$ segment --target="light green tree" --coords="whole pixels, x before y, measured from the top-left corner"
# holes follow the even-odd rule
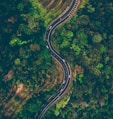
[[[95,12],[95,8],[91,5],[89,5],[87,6],[87,10],[90,14],[91,13]]]
[[[29,43],[27,41],[23,41],[18,38],[12,38],[9,43],[11,45],[9,46],[13,46],[12,47],[16,45],[20,46],[24,44],[25,44]]]
[[[15,65],[20,65],[21,63],[20,59],[18,58],[16,58],[14,62]]]
[[[74,34],[73,33],[72,31],[69,31],[65,34],[67,38],[72,38]]]
[[[96,67],[97,69],[101,69],[103,66],[103,64],[102,63],[98,63]]]
[[[101,34],[99,33],[98,33],[94,35],[92,39],[93,42],[96,43],[100,43],[102,40],[103,39]]]
[[[69,46],[70,45],[69,41],[65,40],[64,40],[62,44],[60,46],[61,48],[65,48]]]
[[[73,45],[69,48],[75,51],[75,55],[79,55],[81,51],[81,49],[78,45],[74,44],[71,44]]]

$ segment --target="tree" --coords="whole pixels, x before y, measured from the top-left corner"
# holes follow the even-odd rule
[[[20,46],[24,44],[25,44],[29,43],[27,41],[23,41],[18,38],[12,38],[9,43],[11,45],[9,46],[13,46],[12,47],[16,45]]]
[[[103,39],[101,34],[99,33],[98,33],[94,35],[92,39],[93,42],[96,43],[100,43],[102,40]]]
[[[87,35],[84,31],[80,31],[80,29],[76,34],[77,39],[76,40],[75,42],[77,42],[79,46],[79,47],[83,48],[85,48],[83,47],[88,45],[88,39],[87,41],[88,37]]]
[[[68,39],[71,39],[73,36],[74,35],[72,31],[67,31],[67,33],[65,34]]]
[[[103,68],[103,64],[102,63],[98,63],[96,67],[98,69],[99,69]]]
[[[95,8],[93,7],[92,6],[91,4],[87,6],[87,10],[90,14],[91,13],[95,12]]]
[[[79,55],[81,51],[81,49],[78,45],[74,44],[72,44],[70,48],[71,49],[74,51],[75,55]]]
[[[70,45],[69,41],[65,40],[64,40],[60,46],[60,48],[65,48],[69,46]]]
[[[88,24],[90,21],[89,16],[85,15],[82,15],[78,17],[77,22],[78,25],[83,26],[88,25]]]

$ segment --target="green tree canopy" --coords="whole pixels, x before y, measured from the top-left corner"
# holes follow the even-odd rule
[[[101,34],[99,33],[98,33],[94,35],[92,39],[93,42],[96,43],[100,43],[102,40],[103,39]]]

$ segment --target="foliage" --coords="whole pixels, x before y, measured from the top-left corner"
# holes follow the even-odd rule
[[[45,103],[48,98],[55,93],[59,86],[57,81],[54,87],[54,82],[53,78],[56,81],[59,76],[60,73],[58,74],[55,66],[52,60],[49,52],[46,48],[46,45],[43,40],[44,34],[47,26],[49,22],[57,16],[61,11],[57,13],[53,14],[54,10],[45,9],[41,3],[48,2],[43,0],[39,2],[38,0],[13,1],[1,0],[0,5],[1,10],[0,11],[0,62],[0,93],[1,99],[0,108],[2,112],[0,111],[0,119],[13,118],[12,115],[15,115],[17,119],[29,119],[33,118],[36,112],[39,111],[43,103]],[[65,98],[58,103],[56,105],[52,110],[48,110],[47,115],[47,119],[90,119],[112,119],[113,115],[112,109],[113,105],[113,72],[112,74],[113,68],[113,29],[111,28],[113,25],[113,5],[112,0],[105,1],[103,0],[100,1],[96,0],[83,0],[80,7],[77,12],[70,21],[68,21],[65,25],[61,26],[56,30],[51,39],[53,45],[59,52],[63,58],[68,61],[72,69],[72,74],[76,65],[82,66],[84,73],[76,73],[76,81],[77,82],[73,81],[73,85],[71,97],[69,102]],[[20,94],[16,94],[17,88],[19,83],[22,83],[24,86],[24,91]],[[13,112],[16,112],[19,105],[20,107],[19,112],[16,116]],[[8,117],[7,112],[12,112]],[[61,107],[66,104],[66,107],[63,108]],[[51,89],[52,85],[54,88]],[[11,105],[8,107],[6,106]]]
[[[96,43],[100,43],[102,41],[102,37],[101,34],[97,33],[99,34],[95,34],[92,39],[93,42]]]
[[[86,7],[81,7],[78,11],[77,15],[76,15],[67,23],[62,27],[59,27],[55,34],[53,36],[53,42],[56,49],[58,49],[64,59],[68,59],[66,60],[71,64],[71,68],[74,70],[75,65],[79,65],[83,67],[84,71],[84,74],[76,74],[76,82],[73,82],[73,93],[72,95],[69,103],[64,110],[62,110],[60,114],[55,118],[62,118],[69,119],[71,115],[71,119],[82,119],[87,118],[85,119],[91,118],[91,119],[95,118],[96,119],[100,118],[100,119],[104,118],[105,119],[109,118],[111,119],[113,114],[110,110],[113,106],[111,103],[113,99],[112,93],[111,92],[113,89],[112,87],[113,83],[112,73],[111,73],[113,69],[112,65],[113,61],[113,47],[111,38],[113,33],[113,31],[111,27],[113,24],[113,22],[111,22],[112,16],[111,11],[112,13],[112,4],[113,4],[111,0],[104,2],[106,1],[97,1],[91,0],[83,6],[85,6]],[[70,40],[63,38],[65,37],[64,32],[65,31],[70,32],[68,31],[73,32],[73,36]],[[64,43],[68,41],[69,42],[65,48],[61,47],[63,42]]]
[[[0,26],[0,51],[4,51],[0,53],[0,80],[0,95],[3,95],[3,98],[0,99],[1,103],[0,108],[3,112],[0,111],[0,118],[29,118],[27,117],[32,118],[37,110],[39,103],[37,101],[37,105],[28,103],[27,102],[27,101],[30,97],[33,102],[31,95],[40,88],[41,88],[46,84],[45,80],[50,81],[50,79],[45,75],[43,74],[46,74],[48,69],[48,73],[51,73],[51,68],[54,67],[54,63],[52,62],[50,54],[47,50],[44,43],[43,38],[45,31],[45,20],[43,16],[44,15],[46,14],[46,9],[44,9],[42,5],[38,2],[33,0],[24,1],[20,0],[20,1],[15,0],[17,1],[9,0],[11,1],[2,0],[0,3],[1,10],[0,11],[0,21],[1,19]],[[24,85],[24,89],[21,91],[20,89],[21,94],[16,94],[17,92],[18,84],[21,83]],[[22,108],[20,112],[17,116],[18,117],[14,117],[23,105],[24,103],[25,105],[25,109],[29,113],[24,113],[23,109]],[[10,111],[9,115],[6,115],[7,111]],[[7,107],[10,103],[11,101],[11,107]],[[29,106],[28,110],[26,107],[29,105]],[[4,109],[5,105],[7,109]],[[37,96],[36,98],[35,102],[37,100]],[[16,95],[18,95],[18,99]],[[4,11],[2,10],[5,9]],[[12,99],[14,98],[15,100]]]
[[[14,39],[10,40],[9,44],[11,45],[9,46],[13,46],[12,47],[16,45],[20,46],[27,43],[27,41],[22,41],[18,38],[12,38]]]
[[[67,105],[70,98],[69,96],[65,96],[63,99],[56,104],[55,114],[56,116],[59,115],[60,109],[65,107]]]
[[[20,59],[18,58],[16,58],[14,62],[15,65],[20,65],[21,63]]]

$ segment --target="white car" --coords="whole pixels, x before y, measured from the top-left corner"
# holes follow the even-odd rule
[[[47,44],[46,48],[49,49],[48,45]]]
[[[65,89],[61,89],[60,92],[61,92]]]
[[[51,29],[53,27],[51,26],[48,28]]]
[[[65,81],[65,79],[63,82],[64,85]]]
[[[63,61],[64,62],[65,62],[64,58]]]

